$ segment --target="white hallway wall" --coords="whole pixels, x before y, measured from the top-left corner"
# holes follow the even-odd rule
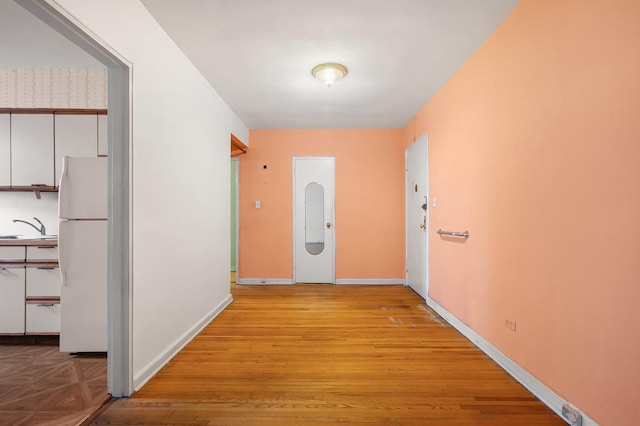
[[[229,190],[229,134],[233,133],[244,141],[248,140],[248,130],[160,27],[140,2],[132,0],[46,0],[61,6],[133,65],[132,205],[133,209],[132,233],[133,237],[132,267],[133,281],[133,366],[134,386],[139,389],[188,334],[209,318],[230,299],[229,276]]]

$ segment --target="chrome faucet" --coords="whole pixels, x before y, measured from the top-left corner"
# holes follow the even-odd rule
[[[34,220],[38,222],[40,224],[40,228],[35,225],[27,221],[18,219],[14,219],[13,221],[14,223],[19,222],[29,225],[35,229],[40,232],[41,235],[46,235],[46,229],[44,224],[36,217],[34,217]]]

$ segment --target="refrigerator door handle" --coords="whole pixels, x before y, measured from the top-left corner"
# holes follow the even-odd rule
[[[63,170],[62,177],[66,177],[68,174],[68,161],[65,156],[64,158],[63,156]]]
[[[66,265],[64,261],[66,258],[63,253],[66,246],[63,241],[64,239],[64,231],[61,233],[59,229],[58,246],[58,268],[60,273],[61,279],[61,286],[66,286],[66,275],[65,273],[66,269]],[[63,223],[61,222],[60,228],[63,228]]]
[[[58,195],[58,215],[61,219],[63,216],[63,212],[67,210],[62,207],[66,204],[66,186],[65,182],[68,174],[68,165],[67,156],[63,157],[63,162],[62,173],[60,178],[58,190],[59,194]]]

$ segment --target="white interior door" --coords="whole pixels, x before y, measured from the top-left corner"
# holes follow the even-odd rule
[[[335,263],[334,255],[335,251],[334,242],[335,238],[334,215],[335,173],[335,163],[333,157],[297,157],[293,161],[294,201],[294,283],[335,283],[334,267]]]
[[[429,227],[428,160],[428,139],[426,134],[406,150],[406,258],[406,283],[422,297],[426,299],[428,292],[428,231]]]

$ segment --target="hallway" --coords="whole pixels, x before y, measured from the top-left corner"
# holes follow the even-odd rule
[[[115,424],[122,425],[193,425],[380,424],[511,425],[515,424],[564,425],[563,421],[466,339],[425,306],[424,302],[405,286],[336,286],[332,285],[248,286],[231,285],[234,302],[223,312],[156,376],[133,397],[113,402],[93,423],[99,425]]]

